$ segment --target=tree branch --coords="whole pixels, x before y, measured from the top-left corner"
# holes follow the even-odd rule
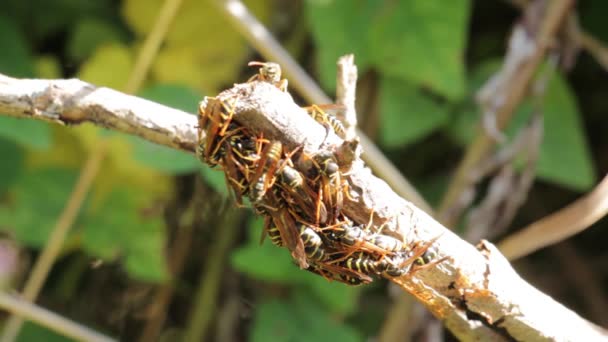
[[[553,300],[522,280],[498,251],[487,242],[478,250],[448,230],[428,215],[394,193],[386,183],[373,175],[360,159],[355,158],[346,177],[351,189],[351,196],[346,196],[342,212],[357,222],[367,222],[373,211],[373,225],[384,234],[395,236],[411,244],[421,244],[440,236],[435,243],[439,258],[448,257],[441,264],[392,280],[421,300],[457,337],[467,340],[473,338],[509,338],[528,341],[549,338],[568,340],[596,340],[605,336],[603,331]],[[14,116],[34,118],[62,124],[74,124],[86,122],[142,137],[156,143],[182,150],[193,151],[196,140],[196,118],[183,112],[104,88],[100,88],[75,80],[19,80],[0,77],[0,111]],[[265,137],[280,140],[288,150],[302,145],[304,151],[311,153],[321,148],[335,148],[338,155],[343,148],[343,141],[331,132],[327,138],[325,129],[306,114],[289,95],[266,83],[254,82],[236,85],[217,96],[230,102],[236,98],[234,119],[256,133],[263,132]]]

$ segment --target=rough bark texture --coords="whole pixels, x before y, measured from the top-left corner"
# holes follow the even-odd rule
[[[356,153],[351,163],[342,162],[351,188],[351,199],[347,199],[342,211],[357,222],[367,222],[370,213],[374,213],[374,226],[384,233],[399,237],[410,243],[423,243],[440,236],[434,244],[440,257],[448,257],[444,262],[403,277],[391,279],[421,300],[461,340],[518,340],[522,341],[551,340],[571,341],[576,340],[594,341],[606,338],[605,332],[553,300],[527,283],[517,275],[508,262],[493,245],[483,241],[478,249],[461,239],[422,211],[395,194],[386,183],[370,173]],[[89,122],[108,128],[136,135],[162,145],[192,152],[196,143],[196,118],[186,113],[104,88],[98,88],[77,80],[22,80],[0,77],[0,112],[19,117],[28,117],[63,124],[75,124]],[[303,147],[304,151],[311,152],[326,148],[342,152],[349,150],[341,139],[318,124],[293,102],[289,95],[268,84],[255,82],[244,84],[238,84],[217,96],[222,99],[235,102],[235,120],[266,137],[280,140],[288,148]]]

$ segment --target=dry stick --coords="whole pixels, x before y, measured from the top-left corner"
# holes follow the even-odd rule
[[[277,41],[267,29],[252,15],[241,1],[235,0],[214,0],[218,8],[222,11],[235,27],[266,59],[271,60],[280,64],[285,74],[289,77],[290,83],[306,100],[312,103],[325,104],[333,102]],[[405,179],[401,173],[383,154],[368,137],[359,130],[356,130],[356,134],[359,138],[364,151],[363,158],[378,175],[387,181],[395,191],[429,213],[433,212],[432,208],[409,182]]]
[[[511,118],[515,110],[526,94],[528,86],[533,78],[537,68],[541,63],[553,39],[573,4],[573,0],[556,0],[550,2],[542,20],[542,24],[535,40],[536,50],[511,76],[505,94],[495,94],[497,103],[496,108],[496,126],[499,130],[503,130]],[[463,159],[458,167],[455,175],[452,179],[440,206],[439,216],[447,226],[453,226],[456,221],[457,217],[447,217],[450,210],[464,190],[470,185],[470,173],[477,165],[491,150],[496,141],[482,128],[479,134],[468,148]]]
[[[384,233],[405,238],[410,244],[422,243],[440,235],[440,239],[435,243],[440,257],[449,256],[448,260],[435,267],[419,271],[412,277],[393,279],[425,302],[433,314],[441,318],[446,326],[459,338],[468,339],[473,337],[490,338],[506,334],[518,340],[530,340],[541,336],[575,340],[599,340],[606,333],[588,322],[523,281],[513,270],[507,261],[490,244],[485,244],[483,254],[392,191],[386,183],[376,177],[357,159],[347,180],[353,193],[353,200],[347,199],[343,212],[358,222],[367,222],[372,209],[375,214],[374,223],[377,227],[388,220]],[[163,145],[192,152],[196,142],[196,117],[183,112],[104,88],[97,88],[76,80],[43,81],[39,80],[18,80],[0,77],[0,113],[49,121],[77,123],[90,122],[144,138]],[[325,136],[325,129],[309,117],[288,95],[267,84],[254,83],[236,86],[228,92],[239,96],[234,118],[255,131],[263,131],[267,137],[280,139],[288,149],[303,144],[305,151],[317,150]],[[331,133],[328,139],[330,143],[339,144],[341,140]]]
[[[66,208],[60,217],[55,228],[51,234],[50,238],[33,269],[24,289],[24,299],[31,301],[35,301],[58,255],[67,234],[99,170],[108,148],[106,139],[102,139],[90,154],[81,173],[80,179],[68,201]],[[148,71],[152,61],[156,55],[182,0],[167,0],[161,9],[159,18],[151,33],[146,39],[144,46],[140,52],[133,71],[126,85],[126,91],[133,94],[141,85]],[[18,335],[24,321],[18,316],[11,316],[7,323],[2,336],[2,341],[14,341]]]
[[[338,117],[344,125],[346,131],[345,136],[345,140],[353,140],[356,136],[357,120],[357,116],[355,104],[356,97],[357,69],[356,65],[354,63],[354,55],[350,54],[339,58],[337,65],[336,100],[336,103],[344,106],[345,110],[343,114]]]
[[[500,242],[498,246],[502,253],[512,261],[547,246],[563,240],[584,230],[596,222],[608,213],[608,174],[602,180],[591,192],[564,208],[533,223],[523,228],[517,233],[511,235]]]
[[[5,292],[0,292],[0,308],[1,308],[55,331],[63,335],[79,341],[98,342],[110,342],[117,341],[113,339],[65,318],[29,302],[10,295]]]

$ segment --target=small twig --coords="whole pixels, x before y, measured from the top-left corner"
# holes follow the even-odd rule
[[[566,239],[588,228],[608,213],[608,174],[592,191],[583,197],[564,208],[533,223],[523,228],[516,233],[501,241],[498,246],[502,253],[510,260],[514,260],[531,253],[539,249]]]
[[[291,84],[308,102],[320,104],[331,103],[332,101],[316,83],[279,43],[265,27],[255,18],[240,0],[214,0],[216,5],[234,26],[267,60],[271,60],[280,64],[283,71],[289,79]],[[356,133],[365,152],[363,158],[374,171],[378,175],[387,181],[395,191],[428,213],[433,213],[432,208],[409,182],[403,176],[399,170],[395,167],[363,132],[358,129]]]
[[[147,36],[139,53],[133,69],[124,89],[125,92],[132,94],[139,90],[149,72],[152,63],[157,55],[163,41],[181,5],[182,0],[165,0],[159,11],[159,16],[155,21],[152,30]]]
[[[356,136],[357,118],[357,114],[355,106],[357,75],[357,68],[354,62],[354,55],[350,54],[339,58],[337,65],[337,70],[336,103],[344,106],[345,108],[344,112],[338,112],[342,115],[338,116],[338,117],[344,125],[346,131],[345,136],[345,140],[353,140]]]
[[[57,332],[63,335],[79,341],[102,342],[112,342],[116,340],[101,334],[91,329],[69,320],[50,311],[18,298],[10,295],[4,292],[0,292],[0,308],[4,309],[14,314],[18,315]]]

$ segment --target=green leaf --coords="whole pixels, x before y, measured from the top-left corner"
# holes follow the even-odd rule
[[[83,248],[92,254],[106,260],[112,260],[122,255],[127,270],[132,276],[145,281],[159,282],[167,279],[167,273],[164,258],[164,227],[161,213],[143,213],[145,205],[149,205],[150,199],[144,195],[123,189],[114,192],[97,208],[87,214],[83,235]]]
[[[157,84],[146,88],[139,92],[138,96],[174,108],[190,113],[196,113],[198,106],[198,104],[202,98],[202,94],[190,87],[177,84]]]
[[[411,0],[382,2],[378,1],[362,1],[338,0],[334,1],[307,1],[307,15],[311,25],[314,40],[317,46],[318,60],[322,83],[333,90],[335,83],[335,65],[338,57],[346,53],[354,53],[359,67],[362,73],[370,66],[378,68],[384,75],[403,79],[418,85],[426,86],[451,99],[456,99],[464,96],[464,54],[470,7],[469,0],[442,1],[438,0],[417,1]]]
[[[13,199],[9,205],[0,207],[0,221],[2,225],[10,227],[14,232],[17,239],[28,246],[35,247],[40,247],[45,244],[56,220],[60,215],[71,193],[77,178],[77,171],[65,169],[37,169],[23,173],[15,186]]]
[[[228,198],[229,194],[224,174],[221,170],[217,169],[212,169],[206,166],[200,168],[200,173],[203,179],[218,193]]]
[[[464,62],[470,5],[469,0],[429,0],[423,1],[410,0],[406,1],[384,2],[382,8],[372,20],[370,27],[369,49],[374,52],[373,56],[376,65],[384,74],[402,78],[426,86],[451,99],[461,98],[465,93]]]
[[[329,89],[335,89],[336,62],[340,56],[350,53],[355,54],[355,61],[361,73],[371,66],[372,53],[367,46],[367,39],[369,27],[370,17],[378,12],[380,2],[366,1],[358,1],[354,2],[342,0],[335,1],[307,1],[306,14],[311,27],[313,38],[316,44],[317,58],[319,69],[319,76],[322,84]]]
[[[52,133],[49,125],[45,122],[4,116],[0,116],[0,137],[6,138],[24,146],[44,150],[48,149],[51,145]]]
[[[69,342],[75,341],[56,332],[48,329],[47,328],[31,322],[30,321],[26,321],[17,339],[18,342],[44,341],[47,342]]]
[[[140,138],[135,137],[131,137],[134,149],[134,158],[143,164],[160,171],[174,174],[181,173],[190,172],[198,169],[201,165],[197,158],[191,154],[155,144]],[[158,103],[188,112],[192,112],[196,110],[199,101],[201,97],[197,92],[188,87],[177,85],[162,84],[149,87],[140,92],[139,96]]]
[[[544,179],[582,191],[586,190],[592,187],[596,180],[591,154],[574,93],[561,75],[555,74],[549,83],[543,103],[544,120],[545,126],[538,167],[538,175]]]
[[[69,31],[80,18],[93,16],[98,18],[115,16],[115,3],[111,0],[99,0],[93,1],[71,0],[37,1],[7,0],[3,0],[3,11],[7,10],[18,22],[27,25],[27,32],[36,40],[41,41],[45,39],[55,39],[51,41],[58,41],[58,34],[62,34]]]
[[[394,78],[384,77],[381,82],[381,91],[380,100],[382,115],[382,138],[385,145],[393,147],[400,146],[417,141],[444,124],[448,118],[448,113],[446,108],[422,92],[410,83]]]
[[[133,147],[133,153],[134,159],[149,167],[159,171],[174,174],[187,173],[198,169],[201,165],[200,161],[193,155],[183,151],[177,150],[164,146],[158,145],[138,137],[129,137]]]
[[[0,14],[0,46],[2,46],[2,52],[0,55],[0,73],[6,74],[15,77],[34,77],[34,72],[33,60],[30,54],[28,44],[25,37],[13,21],[6,16]]]
[[[4,194],[12,184],[18,180],[18,178],[23,171],[24,163],[24,153],[23,149],[13,142],[0,137],[0,156],[2,156],[2,162],[4,166],[0,168],[0,197]]]
[[[123,42],[125,37],[123,32],[114,24],[108,21],[102,20],[96,17],[92,18],[85,17],[79,20],[75,26],[71,31],[71,35],[68,42],[67,51],[68,55],[75,61],[81,61],[92,55],[96,48],[103,43],[116,42]]]
[[[577,106],[575,96],[565,80],[560,74],[554,73],[550,77],[542,102],[542,109],[544,117],[544,125],[543,136],[537,168],[537,177],[577,190],[588,190],[596,180],[590,151],[581,121],[581,114]],[[479,108],[471,101],[457,114],[458,120],[447,127],[451,135],[455,137],[458,142],[465,144],[476,134],[480,119]],[[527,100],[519,106],[506,132],[511,139],[529,118],[533,108],[531,102]],[[471,80],[476,83],[470,87],[472,89],[495,72],[501,64],[495,60],[491,60],[480,65],[473,73]]]
[[[275,300],[264,302],[259,305],[256,313],[250,338],[253,341],[273,341],[277,342],[286,341],[292,342],[309,341],[339,341],[346,342],[363,340],[356,330],[342,323],[336,322],[311,298],[301,294],[297,294],[288,303]]]
[[[258,279],[286,284],[293,284],[302,283],[303,276],[306,272],[301,271],[294,263],[290,254],[286,248],[280,248],[273,245],[267,237],[262,245],[259,244],[263,223],[262,219],[253,220],[248,230],[249,236],[248,244],[234,251],[231,258],[231,262],[233,267],[241,272]]]
[[[362,287],[357,287],[351,286],[335,281],[330,282],[322,277],[313,273],[301,271],[300,273],[303,273],[303,280],[306,281],[306,286],[331,312],[346,315],[350,314],[356,311],[358,304],[358,300]]]

